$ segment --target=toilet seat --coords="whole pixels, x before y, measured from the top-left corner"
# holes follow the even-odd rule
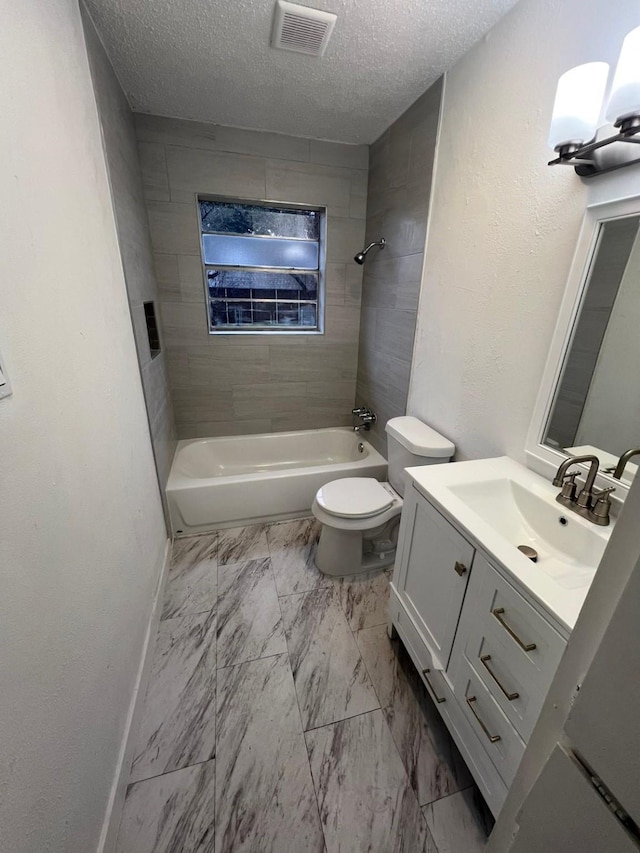
[[[361,519],[372,518],[385,512],[394,502],[397,496],[389,491],[375,478],[342,478],[331,482],[321,487],[316,496],[316,502],[326,513],[340,518],[351,519]]]

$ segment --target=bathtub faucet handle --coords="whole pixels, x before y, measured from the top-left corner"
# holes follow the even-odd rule
[[[369,431],[371,424],[376,424],[377,416],[367,407],[361,407],[352,409],[352,413],[362,421],[359,425],[353,427],[356,432],[363,430]]]

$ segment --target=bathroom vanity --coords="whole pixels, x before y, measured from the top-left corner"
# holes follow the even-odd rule
[[[390,595],[390,627],[400,636],[494,815],[498,815],[517,769],[561,657],[608,540],[611,528],[599,528],[568,512],[554,500],[559,490],[543,477],[506,457],[407,470],[411,481],[405,495],[397,558]],[[535,564],[517,548],[521,545],[534,549],[539,557]]]

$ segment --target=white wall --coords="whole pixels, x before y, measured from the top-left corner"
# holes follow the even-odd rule
[[[585,183],[569,168],[548,168],[547,130],[558,76],[574,64],[593,59],[615,61],[624,33],[640,23],[640,8],[635,0],[617,0],[614,15],[610,0],[523,0],[447,74],[439,145],[408,410],[431,423],[458,444],[458,459],[507,454],[524,462],[525,439],[586,203],[640,191],[640,167]]]
[[[15,394],[0,405],[0,850],[87,852],[96,848],[116,765],[166,536],[158,491],[93,94],[77,4],[72,0],[0,0],[0,112],[3,130],[0,136],[0,342]]]

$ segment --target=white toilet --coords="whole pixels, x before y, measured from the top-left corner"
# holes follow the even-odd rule
[[[319,489],[312,504],[312,513],[323,524],[315,559],[316,567],[326,575],[343,576],[388,566],[394,562],[406,477],[405,468],[449,462],[456,447],[448,440],[415,417],[403,416],[390,419],[385,428],[388,438],[388,482],[381,483],[373,478],[345,478],[332,481]]]

